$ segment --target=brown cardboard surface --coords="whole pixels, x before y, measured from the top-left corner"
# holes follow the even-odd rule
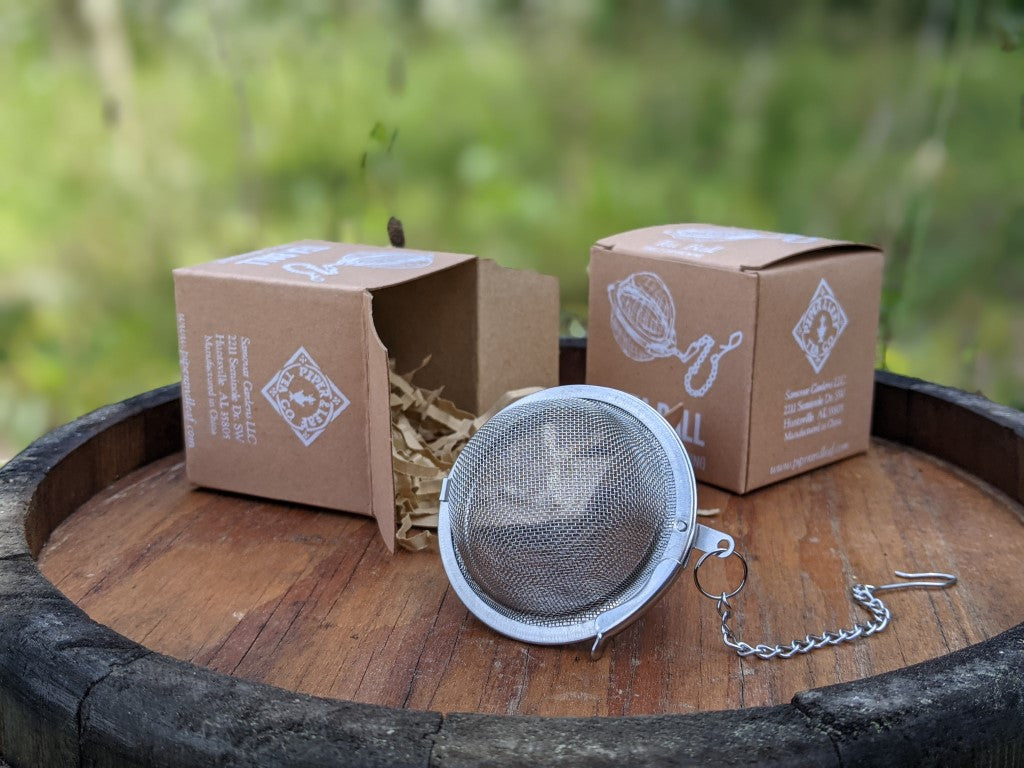
[[[367,362],[365,384],[367,403],[367,418],[363,428],[368,447],[367,467],[369,474],[369,510],[376,519],[381,536],[389,551],[395,551],[394,485],[393,481],[390,424],[390,388],[387,384],[389,350],[381,340],[374,324],[371,320],[366,327]],[[365,309],[362,317],[370,319],[372,311],[372,297],[364,292]],[[324,506],[355,512],[362,511],[341,505],[325,504]]]
[[[663,261],[645,256],[628,256],[596,247],[592,250],[590,270],[590,334],[588,338],[587,382],[621,389],[642,397],[664,415],[680,403],[684,406],[673,418],[673,425],[685,445],[700,479],[724,487],[739,487],[743,485],[747,443],[748,409],[755,323],[757,279],[752,275],[710,271],[700,265],[683,262],[666,265]],[[635,276],[656,275],[661,285],[651,278],[647,293],[662,292],[671,298],[664,321],[648,338],[663,334],[667,343],[659,350],[624,350],[612,330],[612,303],[608,293]],[[723,352],[736,333],[740,335],[738,346]],[[703,391],[708,390],[698,397],[689,393]]]
[[[826,256],[785,265],[763,272],[760,277],[759,343],[754,364],[750,444],[761,448],[752,452],[745,487],[758,487],[867,449],[870,429],[876,340],[881,289],[882,253],[863,250],[836,258]],[[834,302],[846,323],[828,354],[821,354],[819,371],[793,338],[793,331],[820,289],[825,300]],[[835,324],[827,311],[816,311],[809,318],[811,340],[834,333]]]
[[[516,279],[509,279],[511,271],[487,260],[479,260],[477,308],[478,326],[478,392],[474,412],[479,414],[492,406],[495,401],[508,390],[534,386],[551,387],[558,385],[558,342],[550,343],[551,328],[559,327],[559,289],[557,280],[532,272],[515,272]]]
[[[690,453],[698,480],[742,493],[867,448],[883,255],[875,248],[834,240],[698,224],[680,224],[636,230],[600,240],[591,251],[587,381],[636,393],[668,417]]]
[[[431,361],[417,376],[418,385],[431,389],[444,386],[445,396],[461,408],[473,411],[477,406],[477,285],[480,262],[474,259],[405,283],[373,289],[373,324],[380,340],[396,363],[396,371],[410,370],[418,366],[427,355]],[[385,433],[391,428],[384,422]]]
[[[419,384],[433,389],[443,386],[446,396],[465,409],[480,413],[502,392],[526,386],[550,386],[557,383],[558,313],[556,279],[502,268],[471,255],[389,249],[309,240],[174,271],[186,436],[186,465],[189,479],[200,485],[375,516],[389,550],[395,546],[395,499],[392,472],[388,355],[395,356],[399,370],[414,368],[429,354],[431,363],[417,375]]]
[[[312,240],[304,240],[186,268],[182,270],[264,281],[306,284],[334,289],[374,289],[402,283],[477,258],[472,255],[390,248]]]
[[[179,340],[187,338],[188,373],[183,370],[183,404],[186,427],[186,465],[189,478],[197,484],[313,505],[331,506],[369,513],[368,445],[364,434],[367,415],[365,391],[367,353],[362,325],[347,333],[344,319],[365,317],[362,292],[298,294],[279,284],[205,279],[196,273],[176,274]],[[278,415],[262,392],[281,370],[297,373],[301,366],[309,368],[292,389],[298,393],[300,380],[307,397],[321,400],[313,385],[325,386],[325,394],[332,397],[331,383],[349,400],[333,403],[333,421],[307,445],[295,433],[289,420]],[[309,333],[304,319],[313,316],[322,318],[316,333]],[[294,423],[319,403],[310,403],[295,412]]]
[[[707,266],[733,270],[758,270],[805,253],[836,247],[849,247],[851,243],[818,237],[770,232],[707,224],[676,224],[634,230],[602,239],[597,245],[611,250],[641,254],[654,258],[697,262]]]

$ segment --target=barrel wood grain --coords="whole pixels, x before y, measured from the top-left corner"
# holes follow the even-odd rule
[[[688,572],[646,616],[617,638],[602,660],[591,661],[584,645],[555,648],[526,645],[495,634],[470,615],[449,588],[436,553],[387,553],[370,519],[196,489],[183,476],[183,455],[174,453],[120,480],[90,499],[53,532],[39,559],[42,573],[95,620],[156,651],[231,675],[315,695],[394,707],[503,714],[606,716],[728,709],[785,703],[798,691],[891,671],[963,648],[1010,628],[1024,612],[1024,584],[1015,570],[1024,544],[1020,505],[943,462],[902,446],[876,440],[869,453],[740,498],[702,485],[699,504],[722,510],[710,523],[732,533],[751,563],[750,587],[735,599],[736,626],[749,641],[782,642],[868,618],[848,595],[853,582],[891,582],[893,570],[948,570],[961,576],[952,590],[883,593],[896,618],[888,630],[869,639],[788,660],[740,659],[722,645],[714,603],[699,596]],[[738,577],[736,561],[707,564],[704,578],[719,589]]]

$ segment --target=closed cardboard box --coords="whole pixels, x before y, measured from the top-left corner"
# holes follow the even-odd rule
[[[742,493],[867,449],[868,444],[883,257],[877,248],[840,241],[701,224],[683,224],[635,230],[603,239],[591,249],[587,381],[636,394],[667,415],[689,451],[699,480]]]
[[[188,478],[198,485],[374,516],[387,547],[394,550],[395,522],[388,357],[395,358],[397,371],[414,369],[429,354],[430,364],[417,374],[417,384],[429,389],[444,386],[444,395],[460,407],[478,413],[486,409],[507,389],[558,384],[558,287],[555,278],[504,268],[471,255],[389,249],[314,241],[303,241],[174,271]]]

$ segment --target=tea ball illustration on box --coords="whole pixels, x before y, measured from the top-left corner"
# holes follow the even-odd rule
[[[701,398],[711,389],[717,377],[720,359],[743,343],[743,333],[737,330],[713,352],[717,343],[711,335],[704,334],[689,344],[685,351],[678,349],[676,334],[676,308],[668,287],[658,275],[652,272],[637,272],[607,287],[611,308],[611,327],[614,337],[625,355],[635,361],[644,362],[675,356],[683,363],[690,363],[684,378],[685,391],[692,397]],[[704,378],[702,385],[696,384],[702,374]]]

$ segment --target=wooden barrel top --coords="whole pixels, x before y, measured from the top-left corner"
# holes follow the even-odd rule
[[[94,619],[150,649],[228,674],[305,693],[393,707],[499,714],[566,715],[627,715],[726,709],[787,703],[798,691],[890,671],[966,647],[1006,630],[1024,616],[1024,581],[1016,571],[1024,545],[1020,505],[946,463],[897,444],[876,440],[868,453],[740,498],[703,485],[698,491],[699,506],[721,509],[712,524],[732,533],[751,564],[749,587],[734,600],[737,628],[753,642],[776,643],[869,618],[849,597],[854,582],[889,583],[894,569],[954,572],[961,580],[952,590],[880,593],[896,617],[888,630],[874,637],[790,660],[742,659],[723,646],[714,602],[701,597],[690,578],[680,579],[644,617],[616,639],[600,661],[590,661],[587,646],[534,647],[497,635],[469,614],[449,587],[437,553],[387,552],[371,519],[197,489],[186,482],[181,453],[172,454],[121,479],[90,499],[55,530],[38,560],[43,574]],[[738,583],[738,562],[731,561],[701,570],[709,581]]]
[[[964,393],[882,373],[877,376],[872,445],[868,453],[741,497],[701,486],[698,505],[721,510],[709,523],[732,534],[750,562],[749,587],[735,599],[735,628],[748,642],[782,642],[866,619],[848,593],[853,582],[888,583],[893,569],[950,571],[961,579],[951,590],[884,592],[894,617],[889,629],[868,639],[787,660],[740,659],[723,646],[715,604],[699,595],[687,574],[596,663],[582,646],[537,648],[500,637],[472,618],[450,589],[436,554],[387,553],[369,519],[194,488],[183,478],[179,392],[172,386],[96,412],[52,432],[0,470],[0,753],[17,765],[234,765],[491,765],[846,764],[1020,764],[1024,759],[1024,583],[1018,564],[1024,541],[1024,415]],[[563,344],[563,383],[581,380],[585,346]],[[733,562],[709,564],[707,578],[714,590],[738,577]]]

